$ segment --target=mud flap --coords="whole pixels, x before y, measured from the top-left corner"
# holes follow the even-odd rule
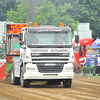
[[[14,73],[15,77],[20,77],[20,67],[21,63],[20,59],[13,59],[14,69]]]

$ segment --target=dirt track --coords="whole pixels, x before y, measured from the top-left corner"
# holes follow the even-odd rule
[[[47,85],[45,84],[46,82],[31,83],[30,87],[28,88],[22,88],[21,86],[15,85],[10,85],[9,82],[7,83],[0,82],[0,100],[100,100],[100,78],[96,78],[82,77],[74,77],[73,81],[72,86],[71,88],[63,88],[63,85],[56,86],[54,85]]]

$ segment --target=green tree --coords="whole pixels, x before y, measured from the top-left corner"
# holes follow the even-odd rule
[[[82,23],[88,23],[86,22],[90,23],[90,29],[91,29],[93,34],[93,38],[97,39],[96,38],[96,37],[100,37],[100,31],[99,33],[100,26],[99,22],[100,24],[100,17],[99,19],[100,13],[100,9],[99,4],[100,6],[100,0],[74,0],[73,3],[72,8],[67,11],[66,13],[67,13],[75,20],[77,20]]]
[[[15,6],[17,5],[16,0],[0,0],[0,21],[5,21],[7,17],[5,14],[7,10],[10,10],[11,8],[16,11],[17,7]]]
[[[36,12],[38,9],[38,7],[42,6],[44,0],[17,0],[17,2],[22,2],[24,9],[25,7],[26,13],[26,19],[27,23],[32,22],[33,19],[35,19],[36,13]]]
[[[68,10],[73,7],[71,5],[70,3],[66,4],[66,2],[63,6],[61,5],[57,7],[57,11],[56,9],[54,5],[55,4],[51,4],[53,3],[51,2],[46,1],[41,7],[40,6],[36,13],[37,15],[36,14],[36,19],[33,21],[35,21],[39,24],[37,25],[46,25],[44,24],[49,25],[53,25],[60,26],[60,22],[65,22],[63,23],[72,28],[72,32],[74,37],[74,31],[77,30],[79,22],[74,20],[74,19],[71,18],[71,16],[66,14],[67,10]]]
[[[22,3],[21,2],[18,6],[17,4],[17,11],[13,11],[12,8],[9,12],[8,10],[6,14],[7,16],[7,20],[5,21],[12,21],[18,23],[22,23],[26,22],[26,17],[25,19],[26,15],[25,10]]]
[[[35,21],[39,24],[37,25],[46,25],[44,24],[49,25],[56,25],[56,27],[59,23],[59,18],[57,17],[59,17],[56,11],[56,9],[54,5],[53,6],[52,2],[46,2],[40,7],[39,8],[36,13],[37,14],[36,17]]]
[[[72,7],[69,7],[71,8],[67,10],[66,13],[68,15],[72,18],[77,21],[77,20],[81,23],[90,23],[90,29],[91,29],[93,34],[93,38],[100,37],[100,31],[99,33],[100,25],[100,17],[99,19],[100,13],[100,9],[99,4],[100,6],[100,0],[49,0],[47,1],[51,1],[56,7],[64,5],[64,3],[69,4],[67,3],[71,3]]]
[[[47,0],[51,2],[55,5],[56,8],[61,5],[64,5],[66,2],[66,4],[70,3],[73,4],[73,0]]]
[[[76,31],[78,27],[79,22],[74,20],[75,19],[71,18],[71,16],[66,14],[67,11],[72,8],[71,3],[66,4],[65,2],[64,6],[60,5],[59,7],[58,5],[57,11],[59,15],[60,21],[61,22],[63,22],[68,26],[72,28],[73,37],[74,35],[74,31]]]

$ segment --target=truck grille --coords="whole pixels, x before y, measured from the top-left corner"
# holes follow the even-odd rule
[[[67,65],[69,58],[69,53],[43,53],[37,54],[39,53],[35,54],[37,53],[31,53],[32,62],[35,63],[66,63]]]
[[[58,73],[62,71],[64,64],[37,64],[37,67],[40,73]]]

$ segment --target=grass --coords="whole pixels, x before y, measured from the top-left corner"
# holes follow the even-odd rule
[[[11,69],[12,65],[12,63],[6,63],[6,75],[7,75],[9,70]]]
[[[95,76],[94,76],[91,74],[84,75],[82,74],[74,74],[74,76],[81,76],[85,77],[83,76],[92,77],[96,77],[100,78],[100,76],[98,76],[98,74]]]

